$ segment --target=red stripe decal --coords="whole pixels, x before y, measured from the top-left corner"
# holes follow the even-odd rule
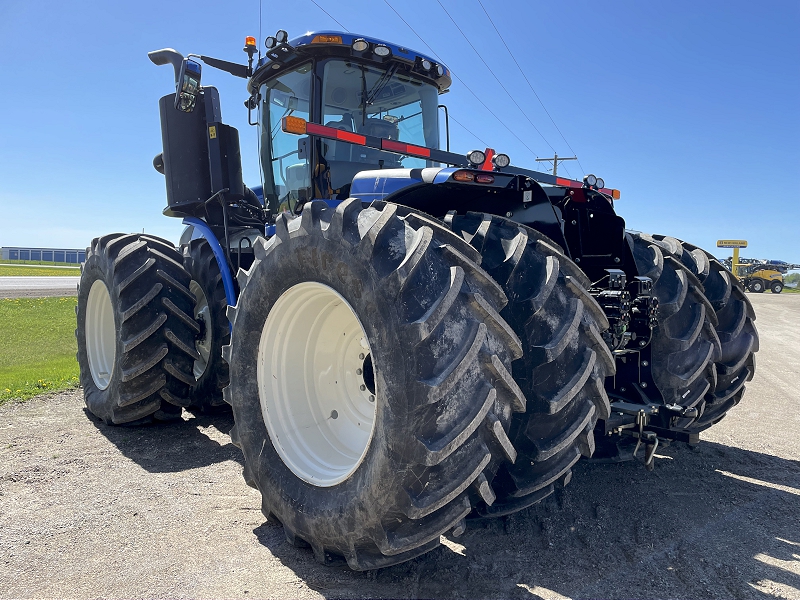
[[[312,123],[307,123],[307,133],[311,135],[316,135],[328,138],[337,139],[361,145],[366,145],[366,137],[362,135],[330,127],[328,127]]]
[[[425,147],[421,147],[391,140],[381,139],[381,149],[397,152],[418,156],[427,157],[431,157],[431,150]]]
[[[581,183],[573,180],[561,178],[556,177],[556,185],[568,187],[578,188],[583,187]]]
[[[336,130],[336,137],[337,139],[361,145],[366,145],[366,136],[342,130]]]
[[[306,127],[308,135],[309,134],[326,136],[330,136],[333,131],[332,128],[326,127],[316,124],[308,122]]]

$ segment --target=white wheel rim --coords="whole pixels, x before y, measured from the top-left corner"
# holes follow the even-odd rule
[[[270,311],[263,328],[258,352],[257,377],[262,414],[275,449],[289,469],[302,480],[320,487],[329,487],[346,480],[358,467],[366,454],[375,426],[376,407],[374,382],[369,343],[361,323],[349,303],[331,287],[315,282],[303,282],[284,292]]]
[[[88,296],[86,312],[86,328],[85,332],[87,353],[91,376],[96,386],[103,391],[108,387],[112,378],[116,352],[116,330],[113,309],[108,289],[102,280],[96,280],[92,285]]]
[[[195,361],[193,367],[193,372],[195,379],[199,379],[205,372],[210,359],[213,333],[213,328],[210,316],[210,311],[207,299],[200,284],[193,279],[190,283],[190,290],[195,298],[195,318],[203,321],[205,325],[202,339],[196,340],[195,345],[197,351],[201,358]]]

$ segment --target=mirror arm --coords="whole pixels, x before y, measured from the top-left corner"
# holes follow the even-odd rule
[[[250,74],[249,71],[248,66],[210,57],[199,55],[198,58],[211,67],[219,69],[237,77],[248,78]]]

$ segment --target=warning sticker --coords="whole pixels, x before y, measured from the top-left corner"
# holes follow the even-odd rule
[[[747,248],[747,240],[717,240],[717,247],[724,248]]]
[[[217,137],[216,126],[211,125],[213,126],[209,126],[209,135],[210,139],[214,139]]]

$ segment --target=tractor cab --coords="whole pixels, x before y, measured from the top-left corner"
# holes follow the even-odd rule
[[[268,52],[259,62],[248,87],[251,94],[250,107],[258,107],[260,158],[264,181],[264,201],[273,214],[296,207],[312,199],[341,200],[348,198],[351,182],[360,171],[398,168],[413,169],[435,166],[431,160],[359,145],[359,140],[377,138],[430,148],[439,148],[438,95],[446,91],[451,83],[449,71],[434,60],[415,51],[367,37],[339,32],[310,33],[288,42],[284,31],[267,40]],[[327,139],[311,135],[300,136],[284,131],[282,124],[288,116],[337,130],[340,139]]]

